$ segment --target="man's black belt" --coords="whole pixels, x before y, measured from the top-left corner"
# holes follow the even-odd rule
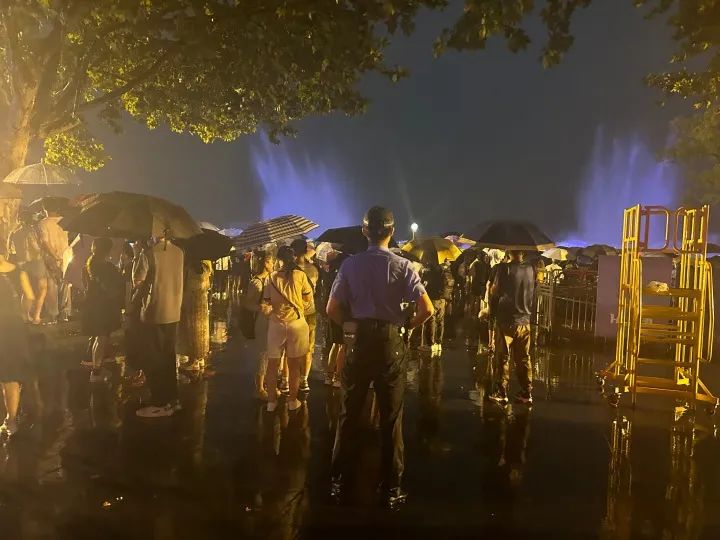
[[[399,325],[389,321],[377,319],[356,319],[358,327],[367,330],[378,330],[390,328],[395,327],[396,329]]]

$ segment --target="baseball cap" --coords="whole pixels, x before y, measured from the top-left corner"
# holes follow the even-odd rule
[[[386,208],[379,206],[374,206],[367,211],[363,219],[363,225],[371,230],[381,230],[388,229],[394,226],[394,216],[392,211]]]

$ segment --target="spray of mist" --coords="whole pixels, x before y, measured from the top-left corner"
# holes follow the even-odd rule
[[[252,165],[263,189],[262,218],[267,219],[287,214],[301,215],[319,224],[319,231],[329,228],[349,225],[358,222],[358,212],[355,207],[353,193],[338,170],[317,158],[312,158],[306,154],[293,155],[289,151],[287,140],[276,146],[263,137],[261,142],[252,148]]]
[[[635,205],[676,207],[678,199],[678,171],[671,163],[658,160],[643,141],[637,137],[627,138],[607,138],[601,129],[597,130],[593,151],[577,197],[577,230],[559,243],[566,245],[608,244],[618,246],[621,239],[624,209]],[[651,245],[658,245],[663,232],[659,220],[651,226]]]

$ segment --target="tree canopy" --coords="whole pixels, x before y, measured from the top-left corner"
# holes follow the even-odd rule
[[[411,33],[418,10],[445,8],[445,0],[0,0],[0,174],[24,163],[30,144],[44,142],[46,159],[92,170],[101,166],[106,158],[102,144],[87,130],[86,115],[94,113],[119,130],[123,110],[152,128],[163,123],[176,132],[189,132],[207,142],[232,139],[263,128],[273,137],[292,133],[293,120],[338,111],[353,115],[363,111],[368,101],[358,90],[358,83],[365,73],[377,72],[394,81],[405,74],[401,67],[386,64],[383,52],[396,32]],[[464,0],[464,10],[456,22],[439,35],[434,48],[436,55],[447,49],[464,50],[483,49],[491,38],[504,39],[511,52],[523,51],[531,43],[526,27],[532,14],[539,15],[547,30],[541,60],[547,68],[556,65],[573,44],[571,21],[579,9],[589,6],[593,0]],[[688,98],[698,110],[717,108],[720,61],[719,43],[720,3],[715,0],[626,0],[647,8],[646,13],[671,25],[678,47],[667,72],[648,74],[648,83],[670,94]]]

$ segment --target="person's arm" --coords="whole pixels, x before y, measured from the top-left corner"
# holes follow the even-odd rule
[[[431,300],[428,294],[424,293],[416,302],[416,313],[410,320],[408,323],[408,328],[413,329],[420,326],[434,314],[434,308]]]
[[[149,268],[149,262],[147,256],[144,252],[139,255],[137,260],[133,266],[132,273],[132,280],[135,287],[139,287],[145,280],[147,276]]]
[[[35,301],[35,296],[34,292],[30,283],[29,277],[25,271],[19,271],[19,280],[21,289],[24,296],[28,301]]]
[[[434,308],[431,300],[424,287],[418,274],[407,264],[405,277],[406,281],[406,296],[409,301],[416,303],[416,313],[407,324],[409,329],[413,329],[421,325],[431,317],[434,313]]]
[[[272,307],[270,293],[270,287],[274,287],[271,283],[272,279],[272,274],[268,279],[263,291],[263,294],[260,306],[260,310],[264,315],[269,316],[272,312]]]
[[[346,274],[343,270],[344,263],[340,269],[332,286],[328,301],[326,308],[326,312],[332,321],[341,326],[345,321],[345,311],[344,306],[348,304],[349,297],[348,292],[348,286]]]

